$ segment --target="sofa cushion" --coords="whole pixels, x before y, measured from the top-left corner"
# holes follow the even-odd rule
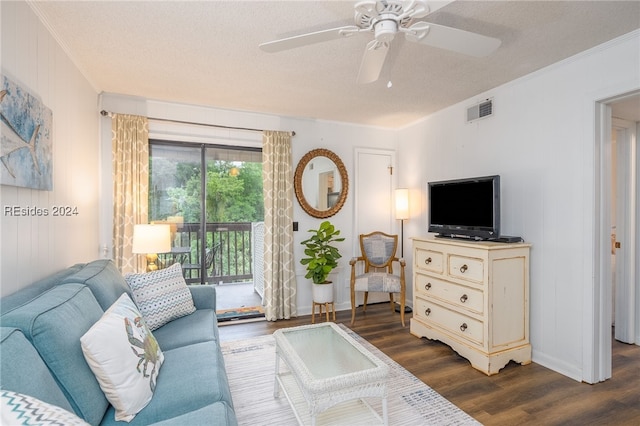
[[[134,299],[149,327],[154,330],[171,321],[194,312],[195,308],[191,294],[185,282],[180,264],[176,263],[167,268],[151,272],[138,274],[126,274],[125,279],[132,291]]]
[[[151,402],[128,424],[132,426],[141,425],[147,425],[184,415],[217,402],[222,401],[233,408],[229,386],[225,370],[222,355],[216,342],[211,341],[163,351],[165,357],[161,373],[158,378],[156,390]],[[113,418],[114,408],[110,408],[104,418],[102,424],[117,424]]]
[[[160,346],[164,351],[196,343],[218,340],[218,335],[217,320],[214,311],[210,309],[199,309],[187,316],[177,319],[166,324],[153,332]]]
[[[80,338],[97,321],[101,318],[103,311],[88,287],[80,284],[67,284],[54,287],[27,303],[2,316],[2,326],[10,326],[19,328],[39,353],[69,401],[75,413],[91,424],[99,423],[107,409],[108,403],[95,377],[84,358],[80,344]]]
[[[73,409],[33,345],[29,342],[21,331],[17,328],[1,327],[0,332],[0,388],[10,390],[35,397],[43,401],[60,407],[66,410],[73,410]]]
[[[237,425],[237,420],[233,410],[226,402],[218,402],[196,410],[164,421],[154,423],[154,426],[182,426],[186,425],[193,426],[214,426],[223,425],[228,426],[233,425]]]
[[[55,405],[49,404],[31,396],[7,390],[0,390],[0,424],[7,425],[20,425],[29,426],[54,425],[77,426],[88,426],[90,425],[74,414]]]
[[[123,294],[87,332],[81,337],[81,346],[86,359],[107,398],[115,408],[115,419],[129,422],[141,410],[147,405],[153,396],[157,379],[164,357],[156,340],[133,302],[127,294]]]
[[[83,264],[76,264],[41,279],[18,291],[10,295],[0,298],[0,313],[3,315],[13,309],[29,301],[38,296],[43,292],[61,283],[63,279],[73,274],[82,269]]]
[[[99,259],[86,264],[78,271],[62,280],[60,284],[73,283],[77,283],[84,284],[90,288],[101,307],[105,311],[125,292],[131,295],[130,290],[122,275],[113,262],[109,259]]]

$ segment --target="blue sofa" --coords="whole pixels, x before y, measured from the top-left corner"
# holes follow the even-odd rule
[[[111,260],[98,260],[85,264],[78,264],[56,273],[0,300],[0,388],[28,395],[70,411],[92,425],[128,424],[115,421],[113,408],[107,400],[82,353],[80,338],[124,292],[132,294],[125,281]],[[215,288],[210,286],[190,286],[196,311],[191,314],[167,323],[153,332],[164,355],[152,400],[128,425],[237,425],[236,419],[220,346],[215,309]]]

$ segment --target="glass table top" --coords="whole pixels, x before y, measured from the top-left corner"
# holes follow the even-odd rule
[[[306,326],[289,329],[281,329],[281,335],[285,338],[307,369],[310,375],[315,379],[322,379],[347,374],[360,372],[378,367],[375,362],[363,353],[355,346],[356,342],[342,332],[332,323],[325,323],[314,326]]]

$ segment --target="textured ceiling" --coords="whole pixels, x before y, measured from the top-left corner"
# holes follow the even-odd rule
[[[640,1],[466,1],[440,2],[443,7],[422,19],[502,39],[502,46],[490,57],[475,58],[405,41],[404,37],[396,36],[379,81],[359,86],[355,82],[364,48],[373,35],[365,34],[277,53],[266,53],[257,48],[260,43],[305,32],[353,24],[353,1],[71,1],[29,1],[31,5],[52,31],[88,79],[100,91],[185,103],[290,116],[359,123],[393,128],[403,126],[436,111],[624,34],[640,27]]]

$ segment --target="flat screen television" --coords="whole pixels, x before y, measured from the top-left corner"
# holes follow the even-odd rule
[[[439,237],[462,238],[485,240],[497,239],[500,235],[500,175],[489,176],[430,182],[428,184],[428,213],[429,219],[428,228],[429,232],[437,233]]]

